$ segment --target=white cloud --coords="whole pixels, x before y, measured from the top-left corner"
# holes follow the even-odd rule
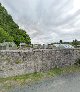
[[[76,10],[80,9],[80,0],[74,0],[73,3],[75,11]]]
[[[75,39],[75,38],[80,40],[80,10],[79,11],[80,7],[80,3],[79,0],[0,0],[0,3],[1,1],[4,6],[5,6],[8,11],[13,17],[17,24],[18,22],[19,26],[26,30],[32,39],[32,43],[48,43],[58,41],[61,39],[65,41],[70,41],[74,39]],[[78,3],[78,7],[77,5]]]

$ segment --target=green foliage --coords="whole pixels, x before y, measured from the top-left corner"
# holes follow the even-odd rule
[[[23,75],[19,75],[17,76],[4,78],[0,78],[0,83],[2,83],[6,85],[6,86],[10,84],[12,86],[11,84],[15,85],[15,84],[19,85],[23,85],[27,83],[30,84],[28,83],[38,82],[39,80],[48,79],[46,78],[51,78],[52,76],[52,78],[56,76],[58,76],[62,74],[66,74],[71,73],[80,72],[80,67],[75,65],[71,66],[66,66],[62,68],[56,68],[56,67],[48,71],[44,72],[37,72],[39,73],[35,72],[37,73],[32,73]]]
[[[9,32],[4,31],[1,27],[0,29],[0,42],[6,41],[7,42],[12,42],[14,40],[13,37],[12,37],[7,33]]]
[[[78,58],[75,63],[75,65],[79,65],[80,67],[80,58]]]
[[[63,42],[61,39],[60,41],[61,45]]]
[[[80,45],[80,40],[79,42],[76,38],[74,41],[73,39],[72,45],[76,47],[78,46],[76,45]]]
[[[19,29],[19,26],[13,21],[12,16],[8,14],[5,8],[0,4],[0,28],[3,28],[4,32],[5,30],[6,32],[11,38],[11,41],[14,41],[16,44],[18,46],[20,42],[25,42],[26,44],[30,44],[31,42],[31,40],[29,36],[25,31],[26,30]],[[10,40],[6,40],[9,41],[10,41]],[[5,39],[6,39],[6,38],[5,37]]]
[[[18,60],[14,63],[16,64],[20,64],[22,62]]]

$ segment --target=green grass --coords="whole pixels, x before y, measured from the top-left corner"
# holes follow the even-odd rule
[[[44,80],[44,79],[53,77],[58,76],[65,73],[71,73],[80,72],[80,67],[75,65],[71,66],[69,66],[61,68],[55,68],[50,70],[46,72],[33,73],[29,74],[28,74],[17,76],[4,78],[0,78],[0,84],[1,84],[5,87],[9,88],[16,85],[21,86],[25,84],[29,84],[40,81],[40,80]]]

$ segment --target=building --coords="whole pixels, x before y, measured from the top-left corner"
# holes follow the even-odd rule
[[[47,44],[43,44],[43,49],[47,49],[48,47],[48,45]]]
[[[33,44],[32,48],[33,46],[33,49],[43,49],[43,46],[40,44]]]
[[[55,44],[53,45],[57,48],[63,49],[67,49],[74,48],[72,45],[68,44]]]
[[[76,48],[80,48],[80,45],[77,45]]]
[[[4,43],[0,43],[0,50],[11,50],[14,49],[12,50],[17,49],[17,47],[15,43],[13,42],[2,42]]]
[[[57,47],[53,44],[48,44],[48,49],[55,49]]]
[[[26,43],[21,43],[19,44],[20,48],[26,48]]]

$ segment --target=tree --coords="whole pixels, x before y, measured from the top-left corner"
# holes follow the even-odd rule
[[[73,39],[72,46],[73,44],[76,48],[78,46],[76,45],[79,45],[79,43],[77,39],[75,39],[74,41]]]
[[[29,36],[26,32],[25,30],[19,29],[19,26],[13,21],[12,16],[8,14],[6,9],[0,4],[0,27],[3,28],[4,31],[11,37],[13,37],[13,41],[15,42],[18,47],[19,43],[24,42],[27,44],[30,44],[31,42],[31,40]]]
[[[63,42],[61,39],[60,41],[61,45]]]
[[[8,32],[4,31],[3,28],[0,28],[0,41],[1,43],[5,41],[8,42],[13,42],[14,38],[9,35]]]

